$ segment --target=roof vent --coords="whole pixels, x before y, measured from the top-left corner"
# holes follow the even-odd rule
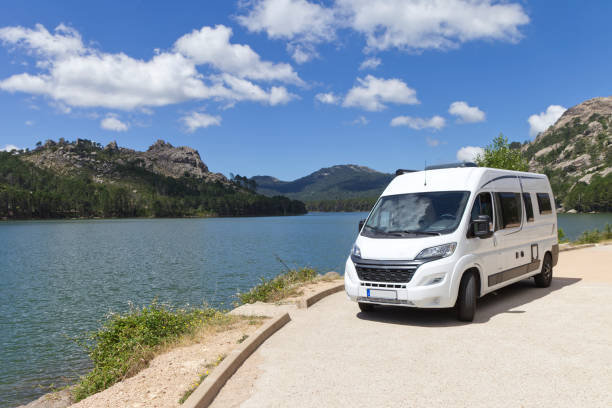
[[[451,163],[435,165],[432,165],[425,167],[425,170],[433,170],[440,169],[457,168],[478,167],[478,165],[472,162],[462,162],[458,163]]]

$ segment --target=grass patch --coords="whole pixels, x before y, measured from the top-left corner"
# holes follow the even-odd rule
[[[187,390],[179,400],[179,404],[183,404],[201,383],[210,375],[210,371],[217,366],[225,359],[226,355],[220,355],[214,362],[210,363],[205,366],[206,370],[200,375],[198,380],[192,384],[192,386]]]
[[[574,244],[581,244],[596,243],[608,240],[612,240],[612,224],[607,223],[602,231],[596,229],[589,231],[585,231],[581,234],[577,240],[572,243]]]
[[[569,241],[562,228],[558,228],[558,242],[560,243],[564,243],[569,242]]]
[[[212,308],[173,309],[155,302],[152,305],[139,308],[133,308],[125,314],[113,314],[103,324],[99,330],[89,333],[84,341],[79,342],[86,350],[94,366],[92,370],[80,380],[73,390],[73,397],[78,401],[107,388],[119,381],[135,374],[147,366],[150,361],[166,347],[178,341],[188,335],[192,335],[204,328],[226,326],[232,323],[236,318]]]
[[[314,269],[308,267],[304,267],[299,269],[291,269],[284,273],[274,278],[270,279],[261,278],[261,283],[256,286],[249,291],[244,293],[237,294],[239,300],[242,304],[253,303],[258,301],[267,302],[275,302],[294,295],[298,294],[299,286],[305,283],[309,283],[315,281],[318,275]]]
[[[244,342],[249,336],[246,334],[244,334],[241,338],[237,340],[237,343],[240,344]]]

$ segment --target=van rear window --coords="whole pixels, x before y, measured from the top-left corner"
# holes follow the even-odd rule
[[[536,193],[538,204],[540,214],[548,214],[552,213],[552,210],[550,196],[546,193]]]
[[[521,221],[521,200],[520,193],[502,192],[500,193],[496,193],[500,207],[500,222],[499,224],[501,229],[520,227]]]
[[[526,211],[526,215],[527,221],[528,222],[534,221],[534,215],[531,197],[530,193],[523,193],[523,198]]]

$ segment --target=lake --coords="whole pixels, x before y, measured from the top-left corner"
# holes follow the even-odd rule
[[[290,266],[311,266],[323,273],[334,269],[343,274],[343,266],[357,232],[358,220],[365,217],[366,213],[313,213],[304,216],[288,217],[185,219],[144,219],[0,222],[0,406],[12,407],[27,402],[46,392],[49,386],[61,386],[83,374],[89,366],[86,355],[71,339],[96,328],[108,313],[128,311],[130,304],[141,305],[157,300],[179,306],[208,304],[229,309],[237,292],[246,290],[257,284],[261,276],[271,278],[284,270],[278,258]],[[612,214],[559,214],[559,225],[572,240],[586,229],[601,228],[608,222],[612,223]]]

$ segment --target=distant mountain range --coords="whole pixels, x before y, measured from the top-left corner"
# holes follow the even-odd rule
[[[115,142],[105,146],[82,138],[72,142],[61,139],[38,144],[35,149],[0,153],[0,219],[31,218],[112,217],[152,216],[253,215],[301,214],[307,210],[334,211],[368,211],[394,175],[380,172],[364,166],[350,164],[327,167],[294,181],[282,181],[271,176],[237,177],[230,180],[221,174],[210,172],[197,151],[188,147],[176,147],[160,140],[144,152],[118,147]],[[511,147],[520,148],[527,159],[531,171],[546,173],[549,177],[558,203],[567,210],[574,209],[581,212],[598,211],[612,211],[612,96],[588,100],[567,110],[554,125],[537,136],[535,140],[524,144],[512,143]]]
[[[323,168],[297,180],[289,181],[283,181],[270,176],[256,176],[251,178],[257,183],[257,192],[268,196],[281,195],[305,202],[310,210],[320,209],[321,202],[335,202],[342,201],[353,204],[348,208],[330,208],[343,210],[368,209],[395,175],[379,172],[368,167],[351,164]],[[356,204],[360,208],[353,208]]]
[[[530,171],[548,174],[557,200],[566,210],[575,209],[580,212],[597,211],[612,211],[612,97],[601,97],[588,100],[567,110],[554,125],[540,134],[531,142],[527,142],[522,145],[515,141],[510,147],[520,148],[528,161]],[[270,176],[256,176],[251,179],[257,183],[257,192],[268,196],[281,195],[305,202],[309,210],[340,211],[369,210],[386,185],[393,179],[394,175],[380,172],[363,166],[349,164],[323,168],[311,174],[293,181],[282,181]]]

